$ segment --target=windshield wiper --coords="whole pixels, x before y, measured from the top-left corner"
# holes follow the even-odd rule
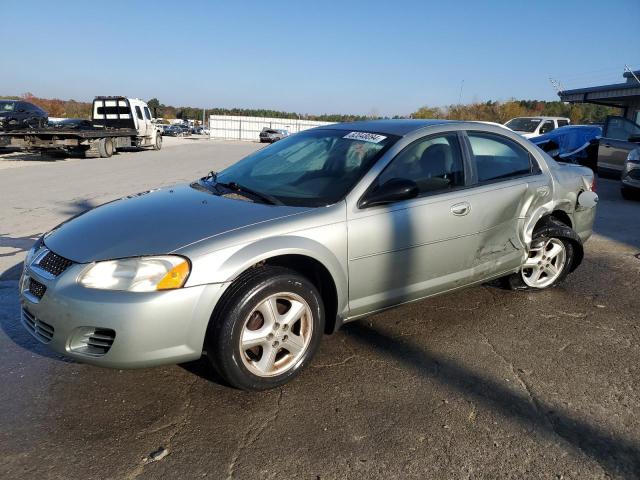
[[[219,191],[216,187],[216,179],[218,174],[214,171],[210,171],[206,176],[199,179],[198,181],[191,183],[191,187],[204,191],[217,194],[219,195]]]
[[[241,193],[245,193],[260,199],[265,203],[276,205],[284,205],[281,201],[274,197],[268,194],[262,193],[240,184],[236,182],[222,183],[224,182],[216,182],[216,185],[219,185],[233,191]]]
[[[217,180],[218,172],[212,170],[206,176],[201,179],[204,181],[211,181],[215,183]]]

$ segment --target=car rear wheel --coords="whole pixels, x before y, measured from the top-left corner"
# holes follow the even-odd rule
[[[512,289],[523,289],[540,290],[553,287],[561,283],[572,270],[575,257],[574,243],[570,240],[572,231],[569,227],[554,219],[549,219],[546,223],[537,228],[534,232],[528,255],[519,272],[513,274],[505,278],[507,286]]]
[[[113,142],[111,138],[101,138],[98,143],[98,150],[99,156],[103,158],[107,158],[112,156],[114,152]]]
[[[238,278],[225,294],[210,325],[206,341],[206,353],[214,367],[229,384],[240,389],[257,391],[276,387],[288,382],[308,365],[318,348],[324,328],[324,309],[318,290],[309,280],[293,271],[280,267],[267,266],[252,269]]]
[[[522,268],[520,274],[523,282],[527,287],[542,289],[553,285],[563,274],[568,264],[567,259],[567,247],[562,239],[554,238],[544,239],[537,239],[530,249],[529,255]]]

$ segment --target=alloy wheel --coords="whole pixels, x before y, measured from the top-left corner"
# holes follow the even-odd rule
[[[312,334],[312,313],[310,307],[302,297],[290,292],[284,292],[269,296],[264,300],[249,314],[244,323],[240,338],[240,348],[242,361],[246,368],[254,374],[261,377],[269,377],[282,374],[294,367],[303,356],[309,345]]]
[[[554,283],[561,274],[565,266],[567,256],[565,247],[562,241],[555,238],[551,238],[540,242],[530,249],[529,256],[523,265],[521,272],[522,279],[527,286],[535,288],[544,288]]]

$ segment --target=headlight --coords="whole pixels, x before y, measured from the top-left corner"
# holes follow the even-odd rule
[[[637,148],[631,151],[630,151],[627,157],[627,161],[629,162],[636,163],[640,163],[640,149]]]
[[[190,264],[185,258],[177,256],[159,256],[155,257],[143,257],[97,262],[80,275],[78,282],[85,287],[108,290],[120,290],[138,292],[146,292],[181,288],[188,278],[190,271]]]

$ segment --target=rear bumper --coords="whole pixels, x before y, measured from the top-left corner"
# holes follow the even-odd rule
[[[593,232],[593,227],[595,219],[597,206],[592,208],[581,208],[576,210],[573,215],[573,228],[583,243],[589,239]]]
[[[27,268],[20,283],[21,314],[23,325],[40,341],[57,352],[85,363],[114,368],[134,368],[189,361],[201,357],[207,326],[214,307],[227,284],[212,284],[161,292],[142,293],[88,289],[77,284],[76,278],[84,266],[75,264],[53,281],[42,278]],[[112,343],[105,352],[87,351],[86,344],[89,335],[101,338],[112,336]],[[28,291],[28,278],[35,279],[47,288],[40,300]]]

